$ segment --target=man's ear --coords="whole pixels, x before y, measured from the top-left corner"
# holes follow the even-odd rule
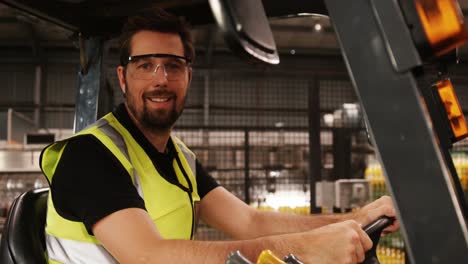
[[[119,84],[123,94],[125,95],[126,93],[126,86],[125,77],[126,79],[125,72],[125,68],[122,66],[118,66],[117,69],[117,75],[119,80]]]
[[[189,67],[188,70],[188,83],[187,87],[191,87],[190,86],[192,79],[192,67]]]

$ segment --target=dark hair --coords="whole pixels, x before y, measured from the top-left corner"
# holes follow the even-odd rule
[[[124,25],[119,39],[120,53],[120,65],[125,66],[131,51],[131,40],[134,35],[140,31],[145,30],[169,33],[174,33],[180,35],[184,50],[184,56],[189,57],[193,62],[195,54],[193,46],[192,37],[190,30],[190,26],[184,18],[176,16],[176,15],[169,13],[162,9],[157,7],[154,7],[145,9],[136,15],[129,17]]]

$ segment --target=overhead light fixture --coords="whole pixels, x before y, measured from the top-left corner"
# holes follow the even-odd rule
[[[319,23],[317,22],[314,26],[314,30],[317,32],[321,32],[323,30],[323,26]]]

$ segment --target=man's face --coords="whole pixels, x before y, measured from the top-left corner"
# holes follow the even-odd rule
[[[121,88],[125,96],[125,103],[134,121],[144,128],[157,131],[170,129],[183,111],[188,88],[191,78],[191,67],[185,67],[183,76],[175,79],[165,75],[165,71],[169,72],[168,58],[160,57],[151,57],[143,60],[131,61],[126,67],[126,72],[121,65],[117,69]],[[149,54],[168,54],[180,56],[184,56],[184,52],[183,45],[180,38],[177,34],[148,31],[140,31],[134,35],[131,41],[131,49],[130,56],[135,56]],[[156,72],[149,78],[142,78],[136,74],[137,68],[146,67],[146,63],[152,63],[153,66],[166,64],[166,67],[158,67]]]

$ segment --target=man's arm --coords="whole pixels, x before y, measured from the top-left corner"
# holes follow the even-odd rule
[[[203,241],[169,240],[162,239],[158,231],[146,211],[136,208],[130,208],[117,211],[97,222],[93,227],[93,232],[96,237],[111,254],[121,263],[224,263],[229,253],[235,250],[239,250],[250,260],[255,261],[261,251],[265,249],[269,249],[279,256],[284,256],[292,252],[306,263],[357,263],[363,261],[365,251],[371,248],[372,242],[355,221],[347,221],[306,232],[269,236],[248,240],[226,241]]]
[[[226,190],[222,187],[217,187],[206,195],[202,200],[200,204],[200,210],[201,218],[208,224],[216,228],[237,239],[249,239],[263,236],[296,232],[303,232],[330,224],[340,222],[347,220],[356,220],[360,225],[364,226],[384,215],[391,216],[395,216],[395,212],[390,198],[386,196],[379,199],[367,205],[354,213],[342,214],[320,215],[300,215],[294,214],[263,211],[257,210],[249,206]],[[385,231],[394,231],[399,228],[397,223]]]

